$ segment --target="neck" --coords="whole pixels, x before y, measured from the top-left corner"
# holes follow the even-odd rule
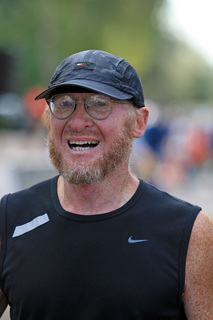
[[[99,214],[112,211],[124,205],[133,195],[137,189],[139,183],[138,179],[133,176],[128,170],[125,174],[117,174],[113,173],[112,175],[106,177],[100,181],[91,185],[78,185],[70,184],[65,181],[62,176],[59,177],[58,182],[58,192],[59,200],[63,208],[68,211],[79,214],[86,215],[90,215]]]

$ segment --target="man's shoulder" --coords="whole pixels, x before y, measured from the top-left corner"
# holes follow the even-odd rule
[[[200,212],[194,224],[190,239],[187,257],[186,266],[186,284],[184,296],[184,301],[185,305],[186,313],[189,319],[200,319],[204,317],[206,319],[212,319],[213,315],[213,307],[212,303],[213,299],[213,219],[205,213]]]
[[[173,212],[179,211],[177,212],[184,211],[195,211],[199,212],[201,209],[198,205],[193,204],[183,199],[181,199],[172,194],[146,182],[142,182],[144,183],[144,198],[146,198],[149,203],[154,206],[158,206],[158,209],[162,209],[163,211],[166,209],[170,210]]]
[[[56,187],[57,177],[55,177],[38,183],[29,188],[6,195],[2,198],[1,203],[1,217],[5,217],[7,224],[7,233],[8,237],[12,236],[14,229],[16,226],[25,224],[40,216],[44,216],[47,212],[52,211],[52,194],[54,191],[54,181]]]
[[[210,263],[211,261],[211,266],[213,269],[213,218],[209,215],[201,211],[197,217],[194,224],[191,236],[189,249],[189,253],[190,267],[195,268],[200,264],[204,264],[202,270],[204,270],[203,268],[207,267],[206,262]]]
[[[50,190],[51,186],[53,183],[57,178],[58,177],[54,177],[47,180],[44,180],[33,185],[24,189],[16,191],[5,196],[8,197],[14,201],[16,200],[14,199],[20,199],[23,197],[28,197],[32,196],[36,194],[43,194]]]

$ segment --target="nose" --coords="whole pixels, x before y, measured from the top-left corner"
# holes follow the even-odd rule
[[[83,98],[77,98],[76,101],[76,106],[74,111],[69,120],[69,124],[72,129],[76,131],[81,131],[83,128],[88,127],[92,127],[93,125],[93,120],[88,114],[85,109],[84,105],[85,101]]]

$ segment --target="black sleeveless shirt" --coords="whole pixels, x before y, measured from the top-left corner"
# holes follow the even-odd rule
[[[25,190],[3,197],[1,204],[0,226],[1,244],[0,269],[1,279],[1,287],[8,299],[11,309],[11,320],[18,320],[169,320],[186,320],[181,298],[184,288],[186,254],[192,227],[200,208],[173,197],[142,181],[133,197],[122,207],[112,212],[90,216],[79,215],[65,211],[60,205],[57,194],[57,177],[56,177]]]

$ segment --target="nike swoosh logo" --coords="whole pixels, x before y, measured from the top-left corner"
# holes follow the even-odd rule
[[[147,239],[133,240],[131,235],[128,240],[129,243],[134,243],[145,242],[149,241]]]

